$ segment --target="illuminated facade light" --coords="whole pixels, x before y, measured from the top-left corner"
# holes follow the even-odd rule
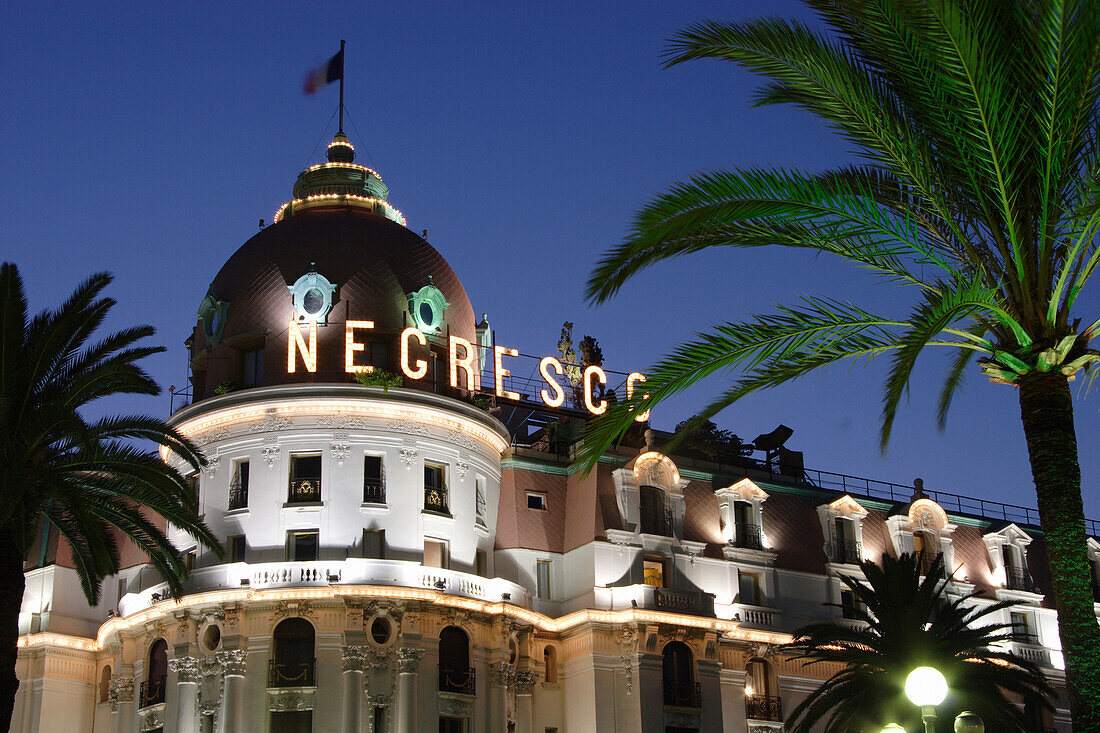
[[[414,364],[415,368],[410,367],[409,339],[414,338],[422,348],[427,346],[426,336],[416,327],[408,327],[402,333],[400,339],[401,346],[400,363],[402,371],[406,377],[416,380],[422,379],[427,373],[428,367],[427,361],[423,359],[417,359]]]
[[[552,407],[560,407],[564,402],[565,398],[565,394],[562,388],[549,372],[550,367],[554,369],[559,377],[564,375],[564,370],[560,361],[556,358],[548,356],[540,360],[539,370],[540,374],[554,393],[553,397],[544,389],[540,390],[540,396],[545,405]]]
[[[507,355],[513,357],[518,357],[518,349],[496,346],[494,348],[494,365],[496,396],[506,398],[512,400],[519,400],[520,396],[517,392],[504,390],[504,378],[511,375],[510,371],[504,368],[502,364],[502,356]]]
[[[365,344],[354,341],[354,330],[358,328],[366,329],[370,329],[374,328],[374,322],[366,320],[347,320],[345,328],[345,371],[348,373],[369,372],[373,372],[373,366],[367,365],[355,365],[354,360],[355,352],[365,350]]]
[[[598,366],[592,365],[585,369],[583,375],[584,403],[587,410],[594,415],[599,415],[604,413],[607,408],[607,401],[602,399],[597,403],[593,402],[592,395],[594,388],[594,380],[599,382],[602,385],[606,385],[607,379],[605,372]]]
[[[475,391],[479,388],[477,371],[474,364],[476,354],[470,342],[465,339],[451,335],[449,339],[449,354],[450,386],[454,388],[463,388],[469,391]],[[464,370],[466,378],[464,387],[460,387],[458,380],[458,372],[459,368]],[[457,353],[459,348],[463,349],[463,357],[459,358]]]
[[[627,400],[631,399],[633,396],[635,382],[647,382],[646,377],[642,374],[638,372],[633,372],[627,376],[626,384]],[[649,419],[650,411],[648,410],[634,417],[636,422],[644,422]],[[646,394],[642,399],[648,399],[650,395]]]
[[[287,369],[288,373],[296,372],[297,353],[301,353],[306,370],[312,373],[317,371],[317,322],[313,320],[308,322],[309,342],[307,346],[297,320],[290,320],[288,330],[288,356]]]

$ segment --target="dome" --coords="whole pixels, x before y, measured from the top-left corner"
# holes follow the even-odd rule
[[[449,334],[475,342],[475,321],[472,306],[458,277],[435,248],[394,219],[383,198],[350,197],[330,193],[296,210],[293,202],[282,210],[278,221],[251,238],[233,254],[217,274],[199,308],[197,324],[190,342],[195,400],[238,388],[296,382],[347,382],[354,377],[345,370],[345,322],[373,321],[373,329],[355,329],[355,341],[366,345],[356,355],[357,362],[399,374],[400,332],[414,325],[426,336],[431,354],[445,358]],[[288,368],[288,340],[293,320],[307,337],[311,319],[317,322],[316,371],[308,371],[300,357],[293,373]],[[351,175],[357,168],[348,161],[330,159],[329,168],[312,168],[303,173],[295,187],[296,202],[305,178],[325,172],[331,186],[332,166],[348,166]],[[337,140],[337,151],[343,153],[351,146]],[[368,179],[372,186],[382,185],[375,173]]]

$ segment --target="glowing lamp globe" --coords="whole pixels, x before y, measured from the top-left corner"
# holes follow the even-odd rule
[[[947,682],[942,673],[931,667],[924,666],[914,669],[907,677],[905,683],[905,694],[914,705],[921,707],[933,707],[942,703],[948,692]]]
[[[985,729],[984,723],[978,715],[969,711],[965,711],[956,717],[954,724],[954,729],[955,733],[984,733]]]
[[[890,723],[882,729],[881,733],[905,733],[905,729],[896,723]]]

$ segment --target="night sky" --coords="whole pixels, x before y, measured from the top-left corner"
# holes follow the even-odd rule
[[[118,401],[110,410],[168,413],[167,386],[186,382],[185,348],[198,305],[221,264],[288,200],[297,172],[321,159],[335,129],[336,85],[307,98],[301,91],[304,74],[347,43],[346,130],[362,163],[379,170],[411,229],[428,235],[462,279],[477,314],[487,313],[500,343],[533,355],[553,354],[563,320],[598,338],[610,370],[639,370],[710,322],[742,319],[803,294],[831,296],[900,317],[910,310],[909,294],[835,260],[782,250],[718,251],[665,263],[634,279],[612,303],[595,309],[583,300],[583,286],[599,253],[621,241],[635,208],[671,183],[703,170],[735,166],[779,166],[820,171],[852,160],[843,142],[806,114],[793,109],[750,107],[756,79],[725,62],[701,61],[662,71],[659,57],[669,36],[695,19],[807,15],[787,0],[724,3],[610,2],[499,3],[191,3],[179,4],[3,3],[0,7],[3,112],[0,122],[4,215],[0,223],[0,258],[20,265],[34,310],[56,304],[93,271],[114,272],[112,328],[150,322],[168,352],[147,362],[166,395]],[[933,353],[922,360],[885,457],[878,450],[879,393],[888,362],[834,368],[745,400],[719,416],[718,423],[749,440],[783,422],[796,430],[787,447],[805,451],[806,466],[908,484],[922,476],[927,488],[1034,506],[1033,490],[1014,389],[988,384],[975,369],[953,409],[946,435],[935,431],[935,403],[946,360]],[[1078,430],[1088,516],[1100,517],[1096,485],[1100,460],[1092,450],[1100,425],[1097,393],[1078,395]],[[669,430],[722,386],[714,379],[654,413],[654,426]],[[1081,299],[1080,316],[1094,321],[1099,300],[1095,290]]]

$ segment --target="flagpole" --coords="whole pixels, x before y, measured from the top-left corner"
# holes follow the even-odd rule
[[[341,42],[340,59],[341,70],[340,68],[339,97],[339,133],[343,134],[344,93],[344,52],[345,42],[342,38]]]

